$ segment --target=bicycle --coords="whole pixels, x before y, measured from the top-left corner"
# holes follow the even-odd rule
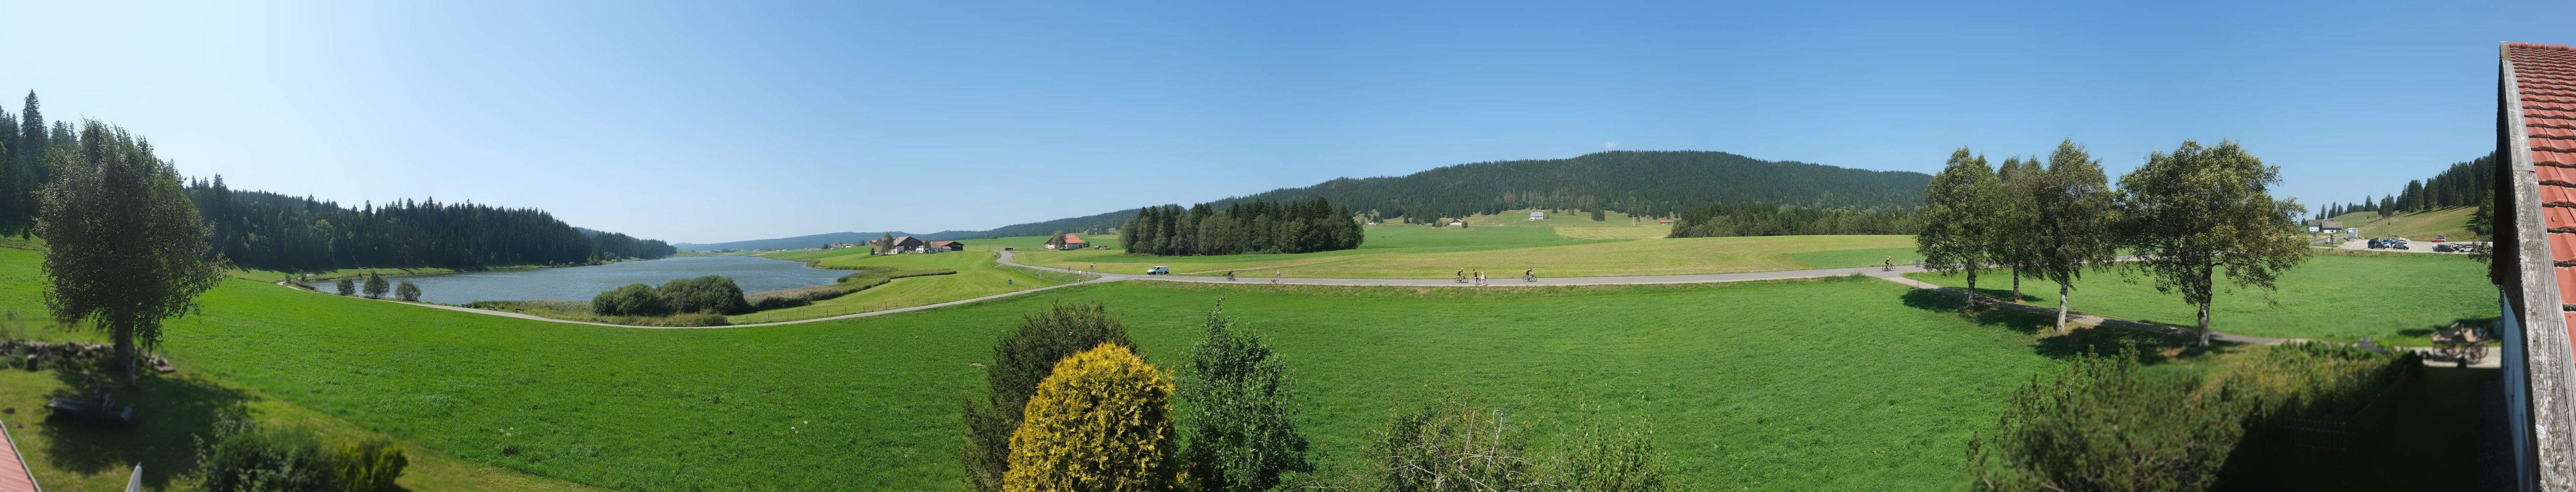
[[[1236,281],[1236,274],[1232,271],[1228,271],[1225,276],[1227,281]]]

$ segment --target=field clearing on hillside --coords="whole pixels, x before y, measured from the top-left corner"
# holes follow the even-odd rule
[[[1640,239],[1664,238],[1671,233],[1671,226],[1664,224],[1650,224],[1641,226],[1623,227],[1560,227],[1554,230],[1560,236],[1571,239],[1585,240]]]
[[[2476,207],[2453,207],[2418,213],[2403,213],[2381,219],[2376,212],[2362,212],[2347,214],[2331,219],[2343,222],[2348,227],[2360,227],[2363,234],[2372,237],[2386,237],[2392,234],[2415,241],[2429,241],[2437,235],[2445,235],[2454,241],[2468,240],[2483,241],[2488,239],[2468,231],[2465,224],[2474,211]]]
[[[1465,219],[1472,227],[1564,227],[1569,228],[1592,227],[1635,227],[1641,222],[1647,225],[1657,225],[1653,217],[1634,217],[1618,211],[1605,211],[1605,220],[1599,221],[1591,220],[1589,211],[1569,209],[1551,211],[1544,209],[1517,209],[1489,215],[1477,215]],[[1545,212],[1546,219],[1534,221],[1527,219],[1530,212]]]
[[[875,266],[911,270],[954,269],[956,274],[897,278],[883,285],[805,306],[757,312],[728,317],[729,322],[738,324],[807,319],[932,304],[1062,284],[1078,280],[1068,274],[1058,274],[998,265],[994,253],[975,251],[929,254],[867,255],[864,251],[823,257],[818,260],[825,267]]]
[[[982,392],[981,369],[999,333],[1053,301],[1103,301],[1132,328],[1141,349],[1159,364],[1172,365],[1198,337],[1205,310],[1222,296],[1230,313],[1273,338],[1312,405],[1304,422],[1320,448],[1346,458],[1383,419],[1390,403],[1463,390],[1543,423],[1578,408],[1652,422],[1674,480],[1688,490],[1926,489],[1963,486],[1959,447],[1969,432],[1987,426],[2012,385],[2057,364],[2047,356],[2073,350],[2063,338],[2032,339],[2036,321],[1980,324],[1960,319],[1943,299],[1871,278],[1713,285],[1468,290],[1445,289],[1217,286],[1124,283],[1079,287],[973,305],[867,319],[760,328],[656,330],[563,325],[312,294],[246,281],[228,282],[206,297],[206,314],[172,324],[167,353],[189,370],[472,461],[620,490],[817,489],[862,482],[903,490],[948,488],[957,481],[957,402]],[[1832,312],[1795,309],[1825,298],[1847,301]]]
[[[2464,256],[2405,253],[2320,253],[2279,279],[2279,291],[2270,295],[2278,304],[2267,303],[2260,291],[2240,289],[2219,294],[2212,307],[2211,326],[2214,331],[2264,337],[2317,339],[2347,341],[2367,336],[2383,344],[2428,346],[2430,329],[2446,327],[2458,320],[2498,317],[2494,286],[2485,278],[2484,264]],[[2106,317],[2195,327],[2197,308],[2182,302],[2180,295],[2158,293],[2143,275],[2134,283],[2126,281],[2118,272],[2090,272],[2070,296],[2071,309]],[[2057,300],[2055,286],[2042,280],[2025,279],[2022,292],[2029,304],[2055,307]],[[2009,295],[2010,277],[1980,275],[1979,290],[2002,297]],[[1924,273],[1907,276],[1955,288],[1965,283],[1961,276]]]
[[[1120,250],[1023,253],[1015,256],[1019,263],[1081,269],[1097,264],[1100,271],[1115,273],[1141,273],[1152,265],[1169,265],[1179,274],[1220,275],[1229,268],[1240,275],[1267,277],[1274,271],[1301,278],[1449,278],[1459,269],[1481,270],[1498,277],[1516,276],[1524,269],[1536,269],[1539,276],[1556,277],[1720,273],[1874,266],[1886,255],[1901,250],[1911,253],[1912,236],[1783,236],[1610,240],[1577,240],[1557,236],[1552,228],[1479,227],[1469,228],[1382,227],[1369,229],[1370,238],[1360,249],[1314,253],[1168,257],[1123,254]],[[1863,249],[1868,253],[1795,256],[1802,254]]]

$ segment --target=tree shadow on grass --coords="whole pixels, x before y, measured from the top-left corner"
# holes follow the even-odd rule
[[[2037,337],[2031,346],[2035,354],[2055,359],[2063,359],[2087,355],[2113,355],[2125,348],[2136,348],[2142,364],[2151,365],[2179,359],[2200,357],[2211,352],[2227,350],[2235,344],[2214,341],[2210,348],[2199,348],[2192,337],[2161,326],[2112,319],[2103,327],[2076,327],[2064,334],[2055,333],[2056,321],[2054,310],[2032,306],[2016,307],[1992,304],[1965,311],[1966,300],[1954,294],[1957,290],[1912,289],[1903,294],[1901,300],[1908,307],[1957,314],[1977,325],[1999,327],[2018,333]],[[2008,291],[1998,292],[1996,300],[2008,296]]]
[[[1902,304],[1913,308],[1962,314],[1968,321],[1984,326],[1998,326],[2023,334],[2036,334],[2044,330],[2053,330],[2055,325],[2054,317],[1994,306],[1983,306],[1971,311],[1961,311],[1967,305],[1964,298],[1929,289],[1912,289],[1901,295]]]
[[[135,423],[125,424],[83,420],[70,415],[49,413],[42,423],[49,453],[42,458],[49,466],[84,475],[112,473],[122,476],[138,463],[143,467],[143,484],[154,489],[166,489],[196,466],[195,437],[211,433],[218,410],[243,406],[253,398],[249,394],[200,379],[146,371],[137,374],[137,387],[126,388],[116,382],[119,375],[108,369],[115,364],[100,362],[49,368],[66,386],[48,397],[89,397],[97,388],[106,387],[117,402],[134,406]]]

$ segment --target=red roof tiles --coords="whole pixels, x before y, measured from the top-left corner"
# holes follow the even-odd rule
[[[2534,171],[2548,247],[2563,305],[2576,306],[2576,50],[2567,46],[2524,43],[2507,43],[2504,50],[2513,78],[2507,98],[2519,104],[2522,139],[2516,152],[2526,152]],[[2576,313],[2568,313],[2572,320],[2576,320]]]
[[[0,492],[35,492],[41,489],[34,483],[32,475],[25,465],[15,446],[14,439],[8,436],[4,428],[0,428]]]

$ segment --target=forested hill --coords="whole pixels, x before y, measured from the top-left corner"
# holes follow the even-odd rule
[[[519,265],[572,265],[628,258],[658,258],[674,254],[676,249],[661,241],[572,227],[541,210],[502,208],[478,204],[407,200],[349,208],[330,202],[260,191],[230,190],[219,177],[188,182],[186,193],[212,227],[211,242],[216,251],[240,267],[285,271],[323,271],[342,268],[392,268],[425,267],[469,269]]]
[[[1403,176],[1334,180],[1307,187],[1282,189],[1220,201],[1251,200],[1285,201],[1321,197],[1384,217],[1403,217],[1413,222],[1518,209],[1614,210],[1630,214],[1659,216],[1710,203],[1765,203],[1819,208],[1908,209],[1918,206],[1930,175],[1915,172],[1862,170],[1790,161],[1765,161],[1723,152],[1697,151],[1612,151],[1561,159],[1510,161],[1452,165]]]
[[[1635,215],[1663,216],[1712,203],[1763,203],[1811,208],[1909,210],[1918,206],[1930,175],[1915,172],[1863,170],[1791,161],[1765,161],[1719,151],[1612,151],[1561,159],[1506,161],[1450,165],[1399,177],[1341,178],[1306,187],[1286,188],[1214,201],[1217,207],[1248,200],[1287,202],[1321,197],[1364,213],[1414,222],[1519,209],[1609,209]],[[989,231],[948,231],[925,236],[935,239],[1044,235],[1054,231],[1107,231],[1135,216],[1135,208],[1110,213],[1003,227]]]

